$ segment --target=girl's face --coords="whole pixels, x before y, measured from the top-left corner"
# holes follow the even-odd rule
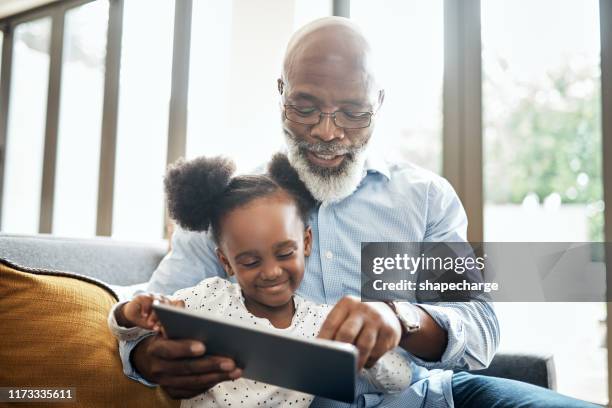
[[[225,270],[230,276],[235,274],[244,296],[249,300],[268,307],[282,307],[292,300],[292,296],[300,284],[303,277],[305,266],[305,257],[310,254],[312,238],[312,233],[309,227],[305,229],[294,201],[282,192],[271,196],[262,197],[232,211],[221,220],[221,241],[217,250],[217,254]]]

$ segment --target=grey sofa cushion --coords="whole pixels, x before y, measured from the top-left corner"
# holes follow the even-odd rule
[[[143,243],[123,242],[103,237],[87,239],[64,238],[48,235],[21,235],[0,233],[0,257],[27,267],[57,270],[77,273],[89,276],[113,285],[130,285],[147,281],[167,251],[167,243],[162,241],[158,243]]]
[[[554,360],[552,354],[518,353],[497,353],[490,365],[487,369],[483,370],[473,371],[472,374],[478,374],[498,377],[512,379],[529,383],[554,390],[556,389],[556,382]]]

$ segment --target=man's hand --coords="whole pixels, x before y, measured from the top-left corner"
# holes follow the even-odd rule
[[[388,351],[397,347],[401,339],[401,326],[396,316],[389,306],[384,303],[376,302],[361,302],[357,297],[347,296],[340,300],[334,307],[324,323],[318,336],[320,338],[345,342],[353,344],[359,349],[358,369],[372,366]]]
[[[242,371],[231,358],[205,355],[205,346],[200,342],[192,340],[169,340],[158,334],[147,338],[140,342],[133,351],[131,357],[133,366],[146,380],[159,384],[173,399],[185,399],[193,397],[206,391],[221,382],[238,378],[242,375]]]

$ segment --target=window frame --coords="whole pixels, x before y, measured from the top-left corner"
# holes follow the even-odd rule
[[[599,0],[600,21],[601,63],[601,109],[602,124],[603,184],[604,203],[608,203],[604,209],[604,234],[606,242],[612,241],[612,115],[605,115],[604,112],[612,112],[612,2],[605,0]],[[612,323],[612,302],[607,302],[606,342],[608,361],[608,402],[612,393],[612,337],[610,330]],[[611,245],[606,245],[606,296],[608,300],[612,297],[612,249]]]

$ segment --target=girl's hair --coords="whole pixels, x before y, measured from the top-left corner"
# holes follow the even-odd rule
[[[235,170],[235,165],[230,159],[219,157],[209,158],[201,157],[188,161],[181,160],[169,167],[164,182],[169,214],[182,228],[193,231],[211,231],[214,240],[218,245],[221,236],[220,223],[223,217],[235,209],[243,206],[256,199],[284,191],[294,201],[304,225],[307,225],[309,213],[316,202],[304,185],[284,154],[276,153],[268,165],[267,174],[232,176]]]

